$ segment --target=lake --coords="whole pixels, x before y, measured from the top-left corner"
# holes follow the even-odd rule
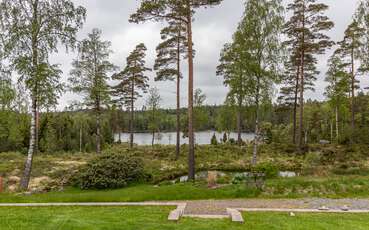
[[[210,144],[214,132],[219,142],[223,137],[223,133],[212,131],[204,131],[200,132],[195,132],[195,140],[196,144],[203,145]],[[155,135],[155,144],[168,145],[175,145],[176,141],[176,132],[167,132],[163,133],[159,133]],[[140,145],[151,145],[152,138],[152,134],[148,133],[134,133],[134,143]],[[254,133],[242,133],[242,139],[245,141],[250,141],[254,139]],[[121,138],[122,142],[129,142],[129,133],[122,133]],[[181,144],[188,144],[188,138],[184,138],[181,132]],[[230,138],[237,140],[237,133],[231,131]],[[115,141],[117,142],[119,138],[117,133],[115,136]]]

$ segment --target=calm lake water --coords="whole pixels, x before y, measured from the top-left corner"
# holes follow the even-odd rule
[[[195,143],[201,145],[209,145],[214,132],[219,142],[223,137],[223,133],[216,132],[212,131],[205,131],[201,132],[195,132]],[[164,133],[160,133],[155,135],[155,144],[168,145],[175,145],[176,141],[176,132],[168,132]],[[152,138],[152,134],[146,133],[134,133],[134,143],[140,145],[151,145]],[[250,141],[254,139],[254,133],[242,133],[242,139],[245,141]],[[122,142],[129,142],[129,133],[122,133],[121,138]],[[183,136],[181,133],[181,144],[188,144],[188,138],[183,138]],[[237,140],[237,133],[234,132],[230,133],[230,138]],[[119,140],[118,133],[115,136],[115,141]]]

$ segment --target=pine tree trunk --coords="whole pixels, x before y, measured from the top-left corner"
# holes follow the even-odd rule
[[[351,74],[351,112],[351,136],[350,141],[352,145],[354,143],[354,139],[355,121],[355,82],[354,57],[354,49],[352,46],[351,55],[351,69],[352,67]],[[354,38],[353,39],[354,41]]]
[[[27,158],[25,163],[25,167],[23,175],[20,184],[20,189],[23,190],[27,190],[28,188],[31,174],[33,158],[35,148],[36,138],[36,132],[37,102],[37,98],[36,96],[32,96],[32,110],[31,117],[30,136],[30,140]]]
[[[131,92],[131,103],[130,120],[130,148],[133,148],[134,139],[133,128],[134,112],[134,81],[132,81]]]
[[[121,119],[119,118],[121,118],[120,114],[121,112],[119,108],[118,110],[118,142],[121,143],[121,136],[122,130],[120,121]]]
[[[298,98],[299,80],[300,66],[298,66],[297,69],[296,79],[295,84],[294,99],[293,116],[293,139],[292,137],[293,144],[296,144],[296,140],[297,122],[297,114]]]
[[[301,67],[300,65],[301,70],[300,79],[301,77],[300,84],[300,111],[299,134],[298,138],[299,142],[298,141],[299,146],[299,150],[301,153],[303,148],[304,142],[304,129],[303,125],[304,113],[304,66],[305,52],[304,48],[305,38],[305,30],[303,30],[302,35],[302,41],[301,39],[302,44],[300,45],[302,45],[301,58],[300,56],[301,62]],[[303,7],[303,28],[305,28],[305,4]]]
[[[301,153],[304,143],[304,134],[303,136],[304,130],[303,124],[304,114],[304,51],[302,52],[301,63],[301,73],[300,78],[301,76],[300,85],[300,97],[299,101],[300,111],[299,123],[298,140],[299,150]]]
[[[179,32],[177,44],[177,83],[176,81],[177,86],[177,90],[176,94],[177,98],[176,120],[176,160],[178,160],[180,156],[180,83],[181,79],[180,58],[180,40],[179,42],[180,34],[180,30],[179,28]]]
[[[188,127],[189,145],[188,165],[189,165],[188,179],[194,181],[195,179],[195,153],[194,144],[193,113],[193,97],[194,85],[193,87],[194,79],[193,56],[192,32],[192,17],[191,0],[186,0],[187,10],[187,22],[188,56],[189,68],[188,91]]]
[[[82,145],[83,137],[83,126],[82,123],[80,127],[79,140],[79,146],[80,154],[82,152],[82,148],[83,144]]]
[[[333,135],[334,137],[333,132],[333,121],[334,120],[330,119],[330,135],[331,143],[333,143],[334,139],[334,138]]]
[[[153,130],[152,135],[152,148],[154,146],[155,132]]]

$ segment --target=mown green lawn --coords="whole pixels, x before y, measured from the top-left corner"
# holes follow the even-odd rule
[[[335,198],[365,198],[369,197],[369,176],[341,176],[343,177],[321,178],[308,177],[286,178],[279,178],[267,180],[266,185],[263,191],[259,191],[255,189],[247,188],[244,184],[238,185],[228,185],[215,189],[208,189],[206,182],[186,183],[156,186],[148,184],[144,185],[135,185],[121,189],[96,191],[94,190],[81,190],[77,188],[68,188],[61,192],[51,192],[31,195],[9,194],[0,194],[0,203],[17,202],[85,202],[134,202],[147,201],[178,200],[220,199],[251,198],[301,198],[312,197]]]
[[[325,229],[344,230],[352,229],[359,230],[368,230],[369,214],[298,214],[294,217],[290,217],[287,213],[244,213],[245,224],[233,223],[229,219],[216,220],[185,218],[181,219],[178,223],[167,221],[167,216],[172,207],[54,207],[18,208],[0,208],[0,229],[5,230],[41,230],[103,230],[173,230],[203,230],[207,229],[216,230],[241,230],[245,229],[262,230],[321,230]]]
[[[102,190],[98,191],[94,190],[82,190],[75,188],[69,188],[62,192],[53,192],[29,195],[5,194],[0,194],[0,203],[16,202],[18,203],[27,202],[25,203],[34,202],[130,202],[151,201],[174,200],[185,200],[208,199],[244,198],[255,197],[258,191],[246,189],[246,187],[233,185],[217,189],[208,189],[206,185],[202,183],[180,183],[182,184],[168,185],[158,187],[151,185],[140,185],[132,186],[127,188],[111,190]]]

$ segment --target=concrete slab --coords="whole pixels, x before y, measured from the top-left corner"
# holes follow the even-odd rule
[[[234,222],[244,223],[244,220],[240,211],[236,210],[238,209],[227,208],[227,212],[230,217],[233,223]]]

